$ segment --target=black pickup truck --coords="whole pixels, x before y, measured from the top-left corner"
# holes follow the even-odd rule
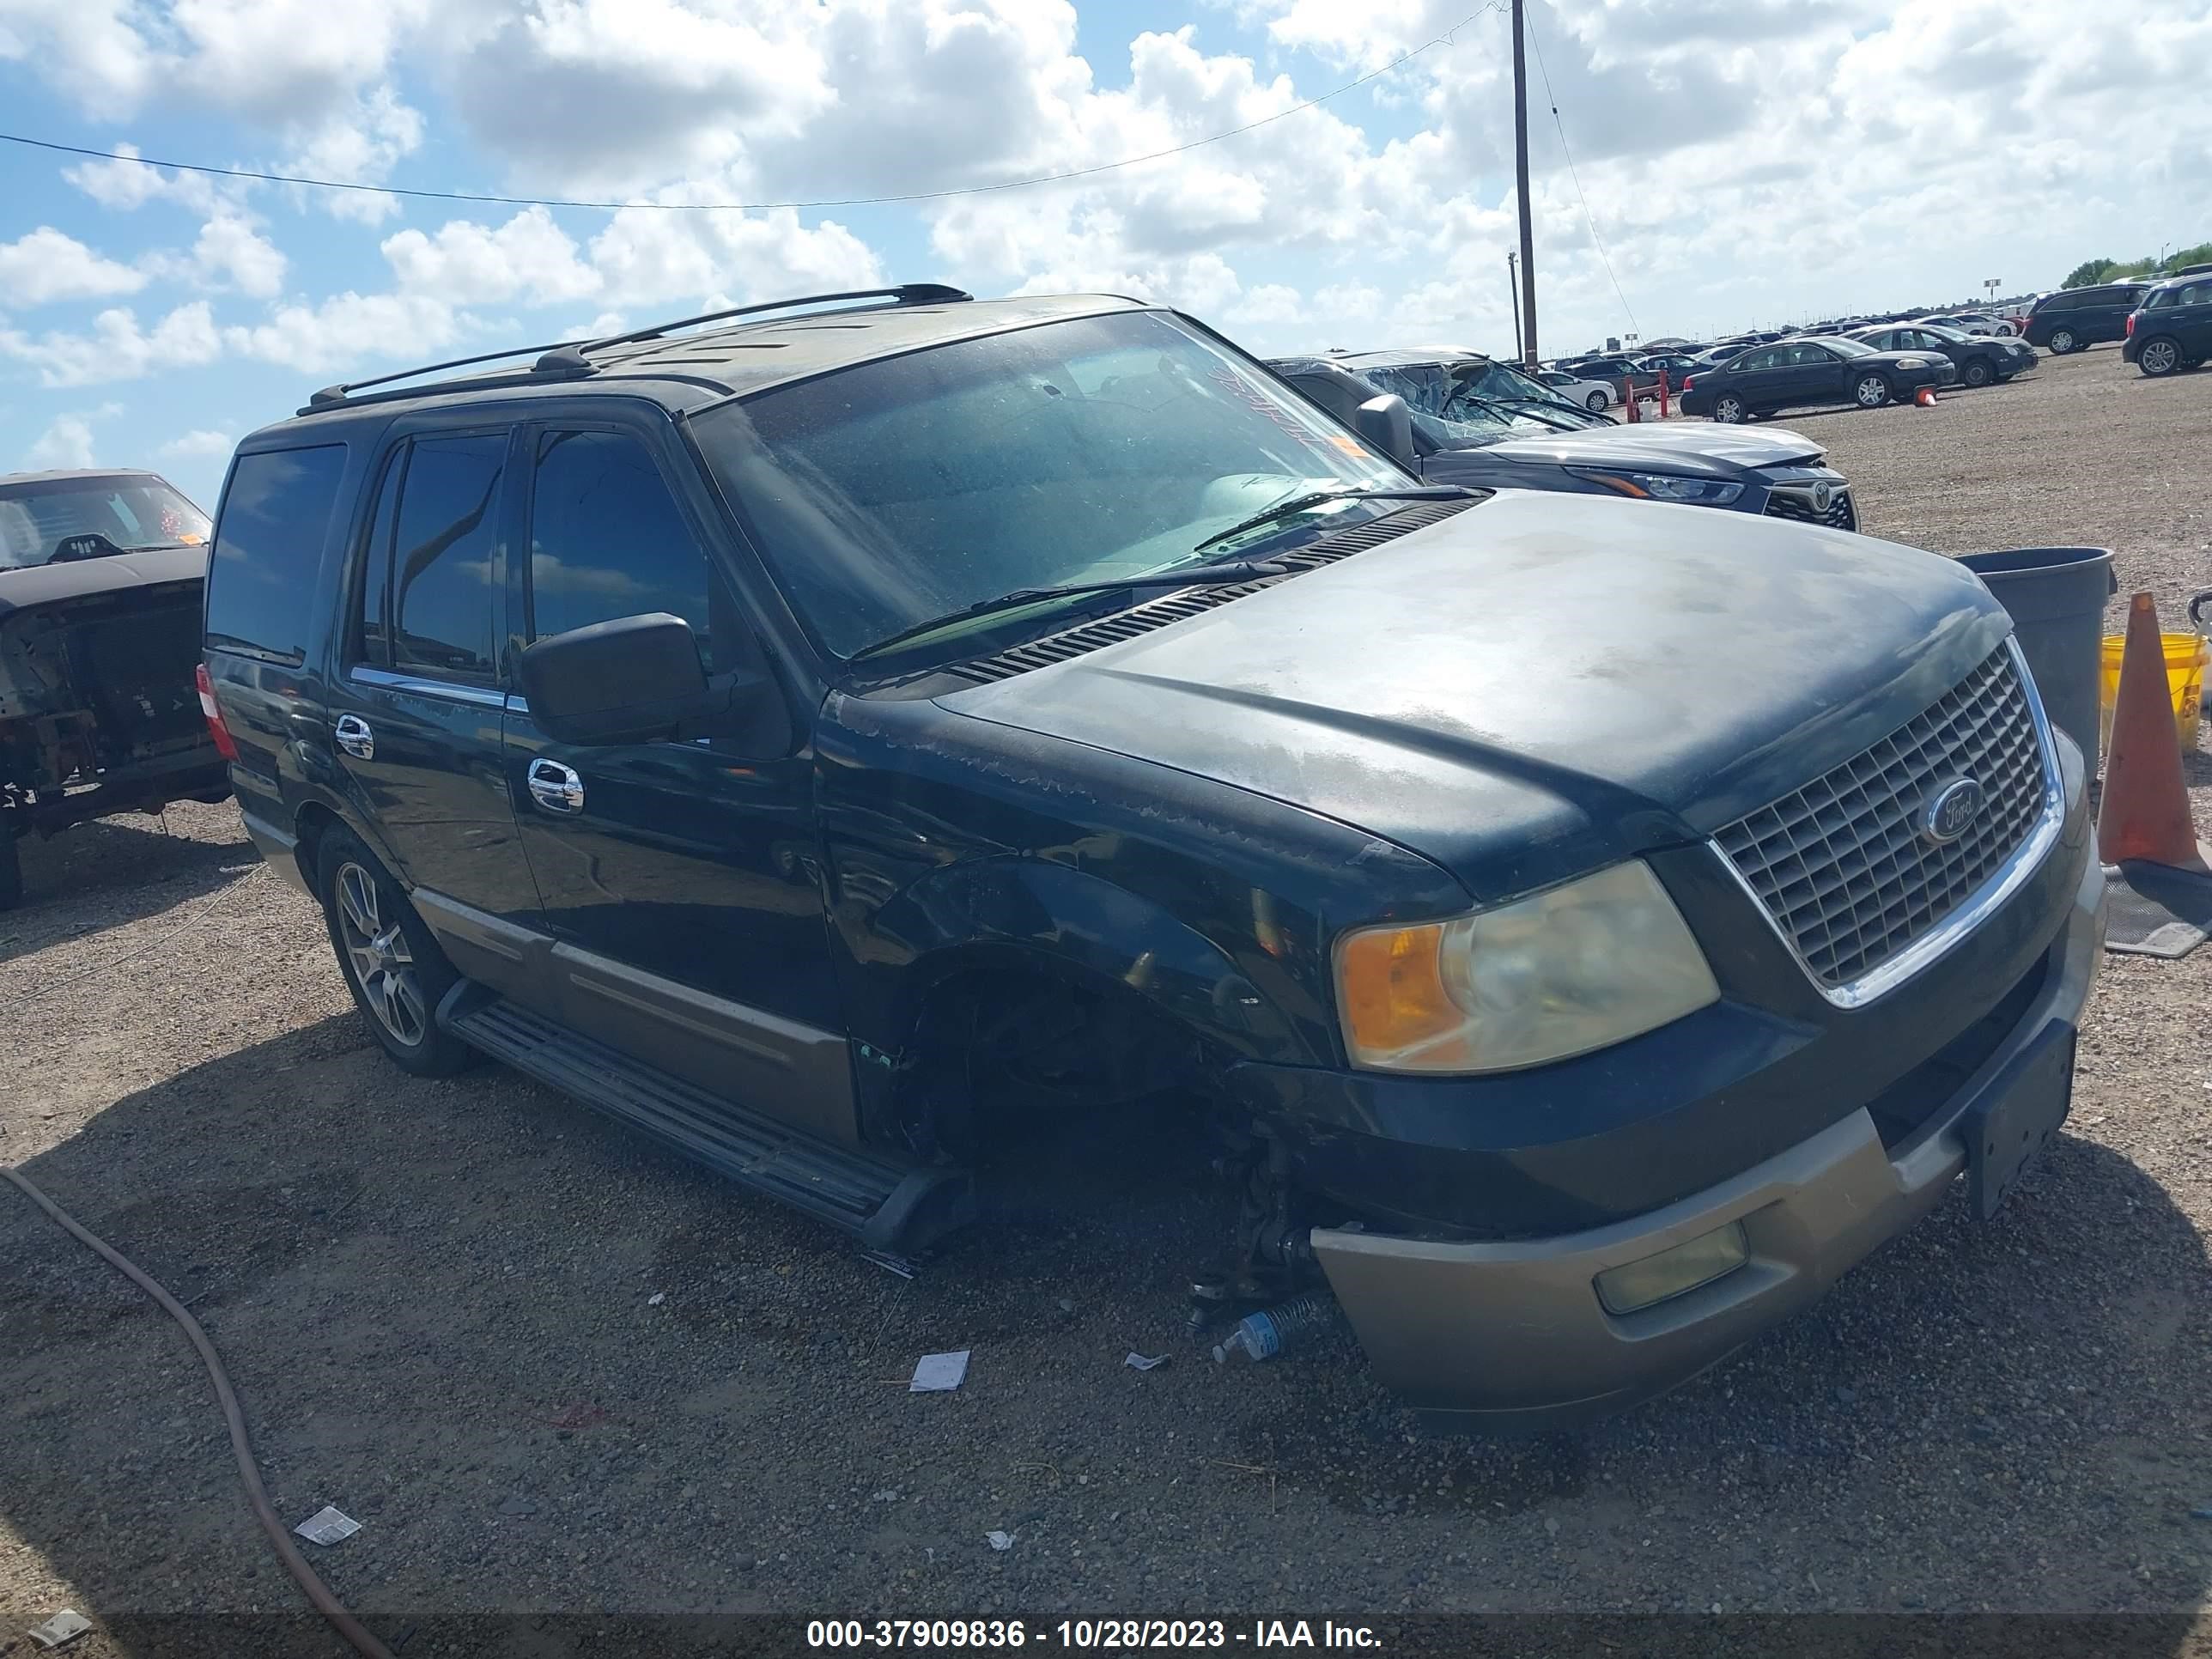
[[[999,300],[918,287],[750,308],[579,343],[439,383],[338,386],[240,444],[218,510],[205,652],[246,826],[270,860],[322,902],[338,963],[376,1039],[399,1066],[434,1074],[495,1055],[884,1249],[911,1251],[988,1206],[1002,1147],[1166,1097],[1213,1124],[1234,1181],[1235,1295],[1264,1298],[1326,1279],[1382,1378],[1416,1406],[1476,1424],[1539,1424],[1617,1407],[1680,1381],[1807,1302],[1965,1178],[1985,1214],[2063,1119],[2103,921],[2080,751],[2046,720],[2004,612],[1971,573],[1913,549],[1776,518],[1599,496],[1425,486],[1401,465],[1408,411],[1388,397],[1340,425],[1200,323],[1109,295]]]
[[[25,832],[44,836],[94,817],[134,809],[150,811],[182,798],[219,801],[229,793],[224,758],[210,738],[196,687],[209,524],[204,514],[158,475],[142,471],[78,471],[0,476],[0,909],[22,896],[17,842]]]

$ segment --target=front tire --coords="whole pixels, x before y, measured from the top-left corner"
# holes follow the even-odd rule
[[[1985,361],[1974,360],[1968,362],[1961,370],[1961,378],[1965,386],[1971,388],[1979,388],[1988,386],[1993,379],[1992,370]]]
[[[2050,349],[2054,355],[2068,355],[2079,349],[2080,343],[2075,332],[2071,329],[2061,328],[2054,331],[2051,337]]]
[[[1595,391],[1587,395],[1585,407],[1593,413],[1602,413],[1608,408],[1611,402],[1610,395],[1603,391]]]
[[[1887,379],[1881,374],[1869,374],[1858,380],[1854,390],[1854,399],[1861,408],[1869,410],[1881,408],[1891,401],[1893,392]]]
[[[1747,411],[1741,398],[1732,394],[1721,394],[1714,402],[1712,417],[1717,423],[1742,423],[1747,418]]]
[[[2145,342],[2138,350],[2137,367],[2145,377],[2161,378],[2177,373],[2183,365],[2182,355],[2178,342],[2162,337]]]
[[[477,1060],[477,1051],[435,1024],[438,1003],[460,977],[395,882],[355,836],[335,827],[325,836],[319,856],[318,890],[342,973],[372,1036],[397,1066],[417,1077],[445,1077],[458,1073]]]

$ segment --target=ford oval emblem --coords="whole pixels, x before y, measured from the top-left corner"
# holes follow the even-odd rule
[[[1931,844],[1944,845],[1958,840],[1970,828],[1984,806],[1984,790],[1972,777],[1960,777],[1942,787],[1927,800],[1920,814],[1922,836]]]
[[[1832,500],[1832,486],[1826,481],[1814,483],[1812,493],[1813,503],[1816,512],[1825,514],[1830,508]]]

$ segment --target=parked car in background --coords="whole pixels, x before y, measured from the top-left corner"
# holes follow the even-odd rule
[[[1425,482],[1583,494],[1610,493],[1639,500],[1718,507],[1857,530],[1856,499],[1844,475],[1827,465],[1822,446],[1788,430],[1718,434],[1711,426],[1678,422],[1622,425],[1599,420],[1571,422],[1563,410],[1496,402],[1474,390],[1487,360],[1456,363],[1448,357],[1356,371],[1334,357],[1271,359],[1269,367],[1347,427],[1358,428],[1361,406],[1381,394],[1405,397],[1409,405],[1415,468]]]
[[[1378,392],[1401,396],[1413,411],[1442,410],[1447,402],[1479,400],[1486,407],[1504,411],[1508,417],[1532,416],[1541,421],[1548,430],[1564,425],[1573,429],[1611,427],[1613,419],[1563,395],[1561,392],[1516,366],[1480,353],[1455,348],[1419,347],[1391,350],[1329,351],[1324,360],[1351,370],[1371,382]]]
[[[1878,351],[1853,339],[1841,336],[1813,340],[1787,340],[1746,351],[1723,366],[1695,374],[1681,396],[1681,407],[1686,415],[1710,415],[1716,422],[1734,422],[1784,408],[1847,404],[1873,410],[1911,397],[1923,388],[1937,388],[1954,384],[1958,372],[1948,357],[1935,352]]]
[[[1633,360],[1625,355],[1607,354],[1604,355],[1587,355],[1558,359],[1544,367],[1587,379],[1616,380],[1634,370]]]
[[[2012,325],[2003,319],[1973,311],[1951,313],[1933,313],[1912,319],[1917,322],[1949,327],[1966,335],[1976,337],[2007,337],[2015,332]]]
[[[2019,340],[1993,336],[1973,336],[1943,325],[1924,323],[1882,325],[1851,330],[1847,336],[1879,351],[1941,354],[1955,365],[1961,385],[1976,388],[2007,380],[2033,368],[2039,361],[2032,347]]]
[[[2206,275],[2180,277],[2159,283],[2145,294],[2138,308],[2126,319],[2123,356],[2146,376],[2161,377],[2212,361],[2212,270]]]
[[[1695,350],[1686,349],[1681,350],[1650,354],[1637,361],[1639,372],[1655,378],[1662,372],[1665,374],[1669,389],[1678,393],[1686,378],[1705,365]]]
[[[2100,958],[2102,869],[2090,850],[2082,757],[2046,720],[2006,613],[1971,572],[1920,550],[1753,514],[1685,512],[1619,497],[1425,488],[1395,461],[1408,411],[1383,397],[1352,434],[1217,334],[1170,311],[1101,295],[977,301],[937,286],[790,302],[789,314],[667,323],[436,384],[335,386],[240,443],[219,508],[205,639],[215,719],[234,737],[242,821],[275,871],[314,896],[368,1036],[400,1068],[436,1075],[490,1054],[881,1250],[923,1247],[982,1207],[1034,1208],[1014,1147],[1116,1132],[1218,1180],[1221,1249],[1168,1279],[1219,1278],[1230,1315],[1326,1280],[1383,1384],[1460,1425],[1534,1428],[1618,1410],[1704,1371],[1946,1201],[1959,1176],[1986,1218],[2067,1115],[2077,1029]],[[299,972],[289,944],[234,936],[267,984]]]
[[[1541,369],[1535,377],[1559,396],[1577,404],[1593,412],[1601,412],[1623,401],[1620,381],[1590,378],[1564,369]]]
[[[2118,341],[2126,337],[2126,320],[2152,285],[2144,282],[2126,282],[2053,292],[2039,301],[2029,315],[2024,334],[2030,344],[2048,349],[2055,355],[2067,355],[2100,343]]]
[[[45,836],[89,819],[131,810],[152,811],[181,799],[221,800],[229,793],[224,761],[205,725],[196,682],[209,526],[206,516],[163,478],[149,471],[94,470],[0,475],[0,909],[21,899],[19,840],[27,833]]]

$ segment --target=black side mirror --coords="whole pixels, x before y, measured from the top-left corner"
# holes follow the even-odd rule
[[[1356,412],[1355,426],[1360,436],[1372,447],[1409,471],[1419,471],[1410,410],[1403,398],[1393,393],[1371,398],[1360,404]]]
[[[715,714],[709,688],[693,632],[685,621],[669,613],[651,613],[599,623],[538,640],[520,653],[515,668],[533,720],[556,741],[581,744],[613,744],[647,742],[674,737],[684,726]]]

